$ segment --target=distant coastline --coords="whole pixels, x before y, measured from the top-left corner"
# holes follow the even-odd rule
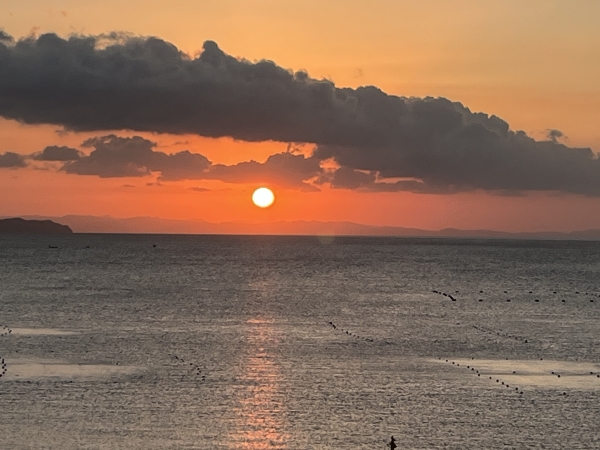
[[[31,234],[54,235],[64,235],[73,234],[73,230],[69,226],[60,224],[50,220],[28,220],[20,218],[9,218],[7,219],[0,219],[0,234]]]
[[[260,223],[246,222],[231,222],[215,223],[199,220],[183,220],[148,217],[116,218],[107,216],[68,215],[60,217],[34,216],[22,216],[30,222],[50,222],[56,225],[64,224],[61,234],[79,233],[120,234],[181,234],[192,235],[196,234],[235,235],[291,235],[409,237],[447,238],[502,239],[546,240],[600,240],[600,229],[595,229],[565,232],[546,231],[530,232],[512,232],[489,230],[465,230],[449,228],[438,230],[429,230],[389,226],[378,226],[350,222],[286,221]]]

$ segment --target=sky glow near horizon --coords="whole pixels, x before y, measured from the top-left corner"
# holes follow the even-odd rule
[[[600,3],[589,1],[502,2],[367,2],[261,1],[149,2],[131,2],[7,1],[0,8],[5,23],[0,23],[0,101],[0,215],[49,215],[80,214],[236,221],[320,220],[437,229],[446,227],[516,231],[572,230],[600,227],[600,130],[599,47],[600,33],[593,20],[600,12]],[[267,184],[277,189],[278,202],[263,211],[247,200],[255,188]],[[97,37],[115,31],[129,33],[112,39]]]

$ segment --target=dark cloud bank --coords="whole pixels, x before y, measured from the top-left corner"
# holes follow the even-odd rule
[[[22,155],[12,152],[6,152],[0,155],[0,168],[19,168],[26,167],[27,163]]]
[[[82,155],[78,150],[64,146],[48,146],[40,153],[33,156],[33,159],[41,161],[71,161],[79,159]]]
[[[0,36],[0,116],[28,123],[53,123],[77,131],[123,129],[169,133],[192,133],[212,137],[228,136],[245,141],[270,141],[315,143],[315,153],[310,157],[285,153],[274,155],[264,164],[249,162],[231,166],[212,165],[204,156],[183,152],[171,155],[155,151],[150,143],[107,136],[88,140],[84,146],[94,149],[89,156],[75,158],[73,152],[54,150],[53,157],[66,162],[63,170],[72,173],[106,176],[140,176],[160,170],[163,179],[202,178],[255,181],[269,176],[275,183],[306,189],[305,181],[316,176],[317,183],[331,182],[333,187],[383,191],[450,192],[480,189],[502,192],[540,190],[600,196],[600,162],[590,148],[570,148],[557,141],[563,133],[553,129],[547,141],[535,141],[522,132],[511,131],[508,124],[498,117],[472,112],[461,104],[441,98],[405,98],[386,94],[375,87],[337,88],[331,81],[311,79],[305,72],[290,72],[269,61],[250,62],[227,55],[213,42],[205,42],[203,52],[193,60],[162,39],[133,37],[116,34],[92,37],[73,36],[65,40],[52,33],[16,41],[2,32]],[[332,158],[341,168],[335,172],[323,172],[319,162]]]
[[[139,177],[160,173],[160,181],[173,181],[185,179],[210,180],[219,180],[231,183],[268,183],[278,186],[306,190],[317,189],[304,181],[320,175],[321,171],[319,160],[312,158],[306,158],[302,155],[295,155],[289,152],[276,154],[269,157],[265,163],[259,163],[254,161],[244,162],[229,166],[214,164],[202,155],[186,151],[170,154],[155,150],[156,144],[139,136],[129,138],[107,135],[86,140],[81,147],[93,149],[88,156],[79,156],[68,161],[62,166],[62,170],[68,173],[82,175],[94,175],[105,178],[114,177]],[[48,147],[41,153],[43,155],[56,147]],[[69,149],[72,155],[77,149]]]

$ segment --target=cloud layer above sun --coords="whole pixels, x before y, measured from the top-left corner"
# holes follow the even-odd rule
[[[512,131],[507,123],[496,116],[472,112],[462,104],[442,98],[407,98],[387,94],[375,87],[339,88],[331,81],[314,79],[304,72],[293,72],[268,61],[253,62],[229,56],[213,42],[205,41],[201,55],[192,59],[164,40],[116,34],[62,38],[52,33],[16,41],[2,32],[0,36],[0,116],[31,124],[54,124],[73,131],[125,130],[231,138],[247,141],[274,141],[312,144],[315,150],[309,155],[287,152],[273,155],[264,163],[249,161],[230,166],[211,163],[205,156],[187,151],[171,154],[157,150],[153,143],[141,137],[123,138],[113,135],[101,135],[83,142],[80,149],[50,145],[29,159],[61,162],[59,170],[73,174],[106,177],[148,176],[157,172],[162,180],[216,179],[228,182],[271,182],[281,187],[309,190],[328,182],[335,188],[381,191],[403,191],[444,193],[475,190],[511,193],[527,191],[551,191],[600,196],[600,161],[590,148],[570,148],[559,142],[562,132],[552,129],[547,141],[536,141],[520,131]],[[0,155],[0,167],[17,168],[27,165],[27,160],[13,152]]]

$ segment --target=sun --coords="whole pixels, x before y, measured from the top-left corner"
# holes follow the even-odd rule
[[[270,189],[265,187],[262,187],[255,190],[252,196],[252,200],[255,205],[261,208],[266,208],[272,205],[275,199],[274,193]]]

